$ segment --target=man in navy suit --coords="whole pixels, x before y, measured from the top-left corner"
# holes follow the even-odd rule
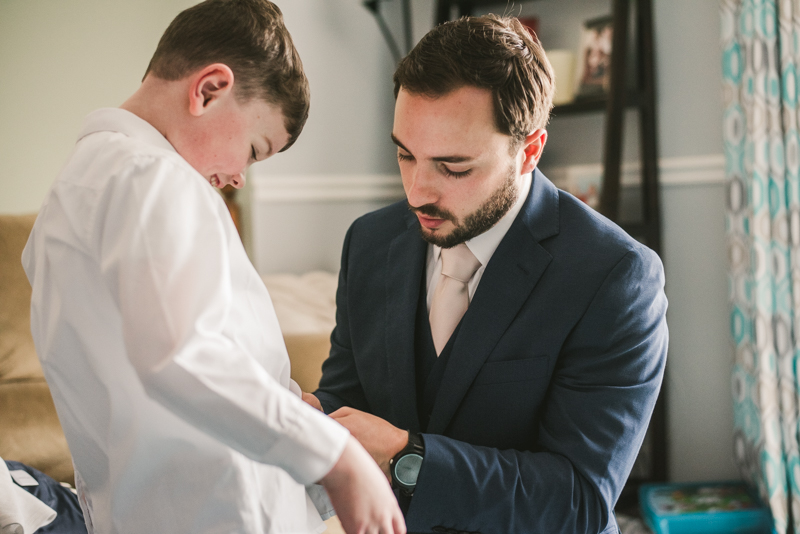
[[[393,133],[407,200],[359,218],[345,239],[337,297],[337,322],[319,390],[305,398],[347,427],[391,478],[405,509],[408,532],[557,533],[617,533],[613,510],[643,440],[663,377],[667,349],[666,302],[662,267],[657,255],[570,195],[556,189],[536,168],[547,138],[545,129],[552,106],[553,72],[540,46],[515,19],[487,16],[450,22],[432,30],[400,64],[395,75],[396,106]],[[456,265],[469,265],[464,274],[450,274]]]

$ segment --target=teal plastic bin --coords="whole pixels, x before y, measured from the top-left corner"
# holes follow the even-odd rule
[[[720,482],[672,484],[647,484],[642,486],[639,492],[642,515],[649,528],[656,534],[771,534],[773,530],[771,514],[754,493],[742,481]]]

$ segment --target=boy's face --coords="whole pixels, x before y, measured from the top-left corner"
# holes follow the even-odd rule
[[[280,108],[257,98],[241,103],[231,93],[229,98],[221,99],[182,131],[180,137],[170,140],[177,151],[186,160],[215,187],[221,188],[229,184],[238,189],[245,185],[245,172],[252,163],[263,160],[279,152],[288,142],[290,137],[284,125],[284,116]]]

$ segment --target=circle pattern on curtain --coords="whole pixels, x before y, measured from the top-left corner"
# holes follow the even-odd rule
[[[744,478],[756,486],[771,509],[777,533],[800,532],[800,457],[798,453],[798,365],[800,353],[800,150],[798,134],[798,97],[797,68],[800,63],[800,4],[790,0],[721,0],[722,62],[724,111],[723,136],[726,161],[727,227],[729,263],[730,329],[736,349],[732,385],[734,412],[734,454]],[[790,507],[795,525],[789,525]]]

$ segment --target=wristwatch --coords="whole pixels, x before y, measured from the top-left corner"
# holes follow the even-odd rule
[[[395,456],[390,461],[390,470],[392,481],[392,486],[399,489],[404,495],[409,496],[413,495],[424,457],[424,444],[421,435],[417,434],[413,434],[409,432],[408,444]]]

